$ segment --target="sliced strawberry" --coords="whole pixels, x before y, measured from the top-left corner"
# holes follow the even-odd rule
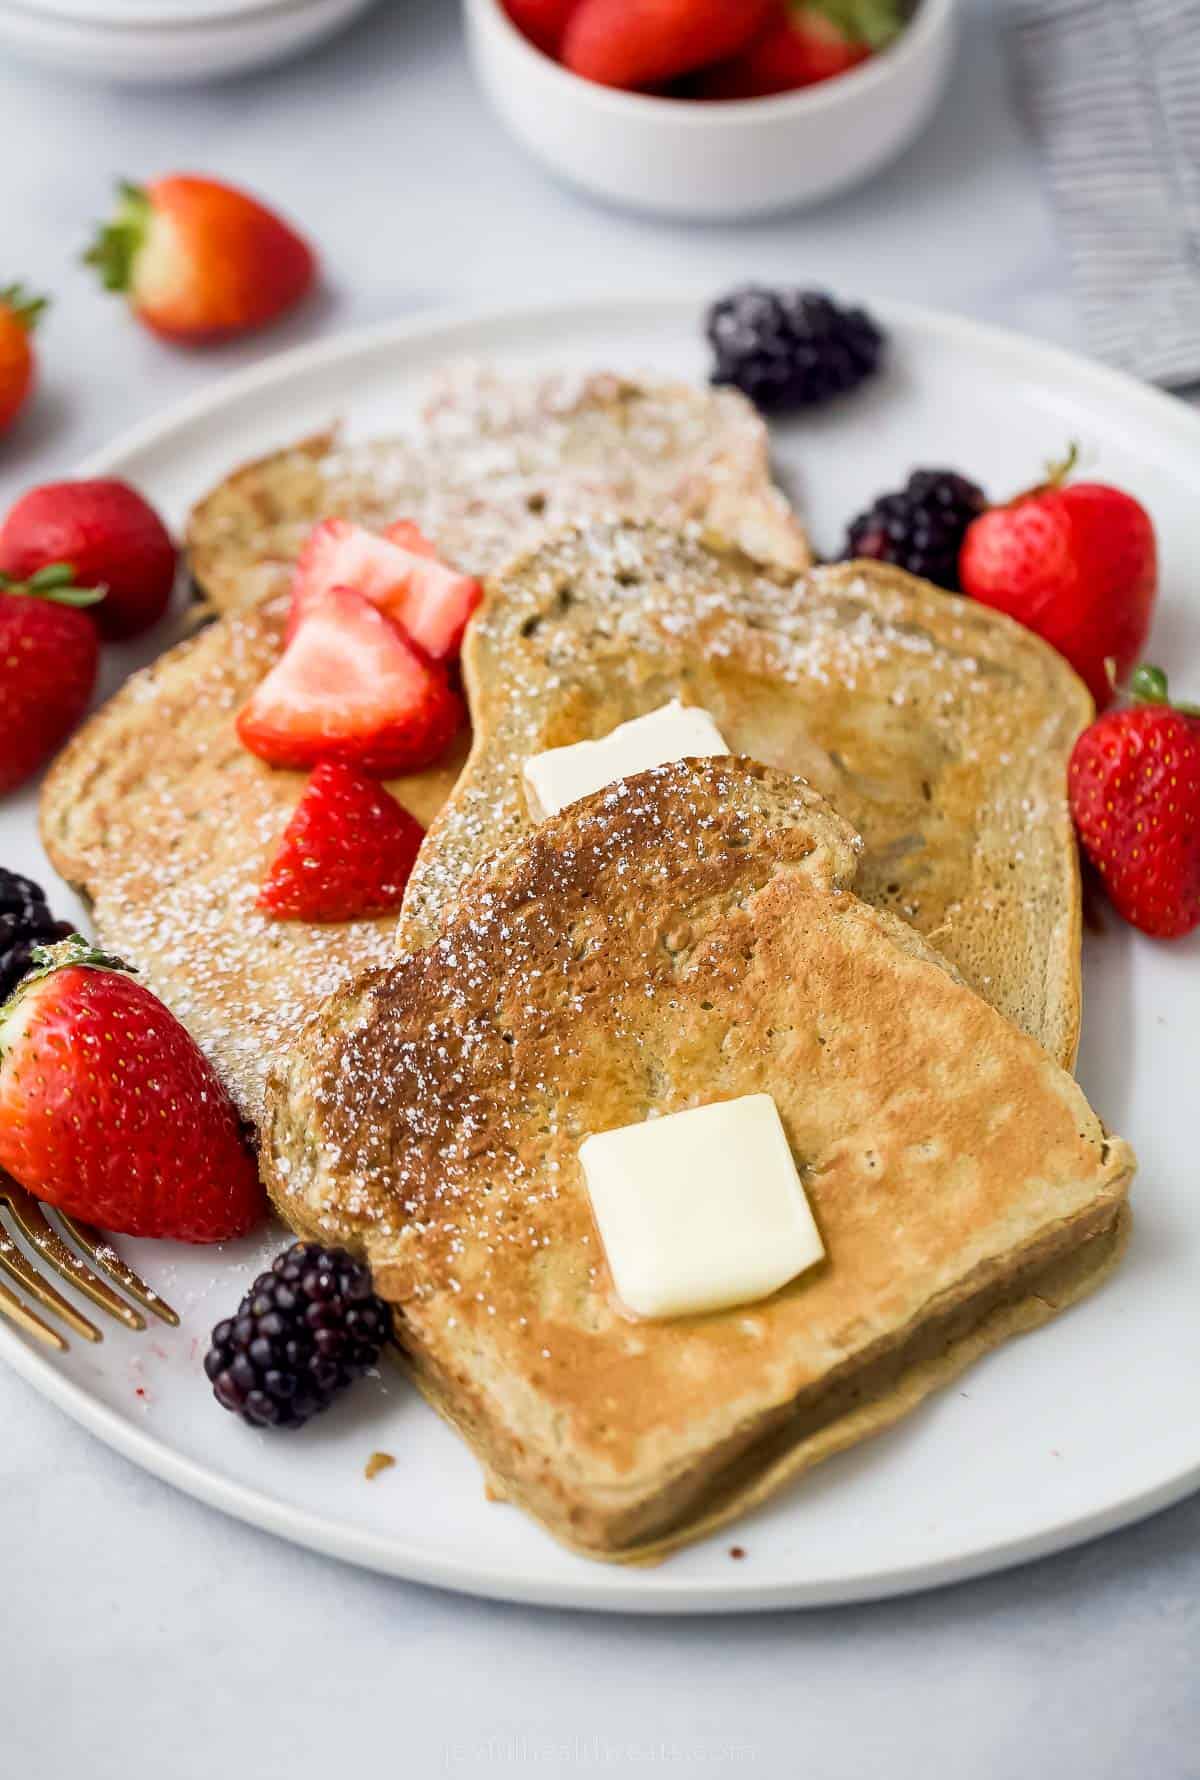
[[[276,767],[309,768],[325,757],[349,761],[368,772],[383,775],[423,770],[440,757],[462,723],[463,705],[450,686],[445,668],[422,658],[397,626],[353,588],[337,587],[318,595],[308,604],[280,660],[262,682],[236,720],[239,739],[252,752]]]
[[[297,919],[309,922],[340,922],[380,915],[398,909],[425,832],[419,822],[378,783],[342,761],[324,761],[315,768],[278,846],[256,900],[259,910],[276,919]]]
[[[416,643],[434,660],[446,660],[458,655],[469,619],[484,597],[480,581],[449,568],[438,559],[436,548],[412,521],[401,521],[388,528],[384,535],[392,545],[400,548],[412,559],[408,583],[402,601],[392,613]]]
[[[386,528],[384,535],[389,541],[416,555],[435,560],[439,559],[436,547],[425,535],[414,520],[401,520]]]
[[[448,660],[458,652],[468,619],[483,596],[479,583],[440,562],[435,547],[411,521],[401,521],[381,535],[342,519],[330,519],[315,527],[297,562],[288,632],[289,639],[310,601],[334,586],[351,586],[397,622],[432,661]]]

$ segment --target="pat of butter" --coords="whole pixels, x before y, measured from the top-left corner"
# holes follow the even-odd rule
[[[623,723],[600,740],[580,742],[542,752],[525,761],[524,777],[530,812],[536,820],[544,820],[570,804],[621,779],[676,760],[729,754],[729,749],[710,714],[699,707],[684,707],[677,699],[645,716]]]
[[[646,1318],[676,1317],[728,1308],[768,1296],[823,1257],[824,1251],[774,1100],[769,1094],[751,1094],[588,1137],[579,1152],[595,1218],[618,1295],[629,1310]]]

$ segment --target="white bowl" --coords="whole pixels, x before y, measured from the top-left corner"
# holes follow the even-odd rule
[[[343,26],[373,0],[213,0],[197,0],[197,5],[138,3],[117,23],[112,6],[91,5],[90,0],[66,0],[62,11],[42,0],[0,0],[0,47],[62,73],[125,85],[183,85],[249,71],[297,55]]]
[[[465,0],[469,44],[478,78],[499,116],[518,140],[551,168],[595,196],[646,211],[697,219],[737,219],[816,201],[867,176],[899,153],[929,119],[948,80],[956,32],[957,0],[921,0],[913,20],[893,46],[845,75],[792,94],[744,101],[686,101],[622,92],[581,79],[536,49],[517,31],[498,0]]]

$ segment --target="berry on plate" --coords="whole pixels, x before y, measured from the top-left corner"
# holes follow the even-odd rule
[[[711,382],[736,386],[764,412],[785,412],[819,405],[850,391],[879,368],[886,339],[865,310],[840,308],[827,294],[789,289],[776,291],[751,285],[734,291],[714,303],[707,316],[707,335],[716,355]]]
[[[374,779],[341,761],[324,761],[314,769],[271,861],[256,902],[258,910],[276,919],[296,919],[314,923],[347,921],[377,916],[399,908],[425,829]]]
[[[309,768],[326,758],[343,760],[379,776],[421,771],[439,759],[462,724],[464,707],[450,685],[445,666],[425,660],[398,626],[353,588],[337,587],[317,595],[306,608],[284,653],[237,717],[237,732],[244,746],[275,767]]]
[[[447,660],[458,654],[467,622],[483,596],[479,582],[440,562],[435,547],[411,521],[399,522],[380,535],[350,521],[333,518],[316,526],[298,558],[287,635],[289,639],[314,600],[336,586],[352,587],[401,626],[411,641],[433,661]]]
[[[134,637],[158,621],[165,612],[176,577],[177,554],[170,536],[155,510],[130,485],[116,479],[91,479],[44,484],[29,491],[15,503],[0,528],[0,571],[23,582],[49,564],[69,563],[79,585],[101,589],[102,595],[91,611],[103,637],[116,640]]]
[[[545,53],[557,58],[560,53],[566,28],[580,0],[502,0],[506,12],[525,37]]]
[[[902,30],[906,16],[899,0],[785,0],[763,29],[736,57],[705,74],[699,84],[699,97],[745,99],[785,93],[844,74],[890,43]]]
[[[235,1315],[215,1325],[204,1366],[218,1403],[254,1427],[295,1429],[329,1407],[339,1393],[377,1364],[392,1331],[389,1307],[374,1293],[369,1269],[343,1249],[298,1242],[281,1253],[245,1294]]]
[[[132,1236],[209,1243],[241,1236],[265,1213],[264,1195],[234,1108],[213,1069],[177,1018],[120,964],[75,935],[37,955],[38,969],[26,977],[0,1011],[0,1165],[33,1195],[80,1219]]]
[[[76,588],[70,565],[53,563],[39,570],[25,583],[0,573],[0,795],[17,788],[39,769],[83,716],[94,688],[98,662],[97,630],[82,608],[101,598],[99,590]]]
[[[1080,838],[1118,912],[1141,931],[1158,938],[1180,937],[1200,926],[1200,709],[1169,704],[1166,677],[1156,668],[1141,667],[1134,676],[1131,689],[1134,703],[1105,713],[1078,739],[1069,769],[1070,804]]]
[[[4,431],[16,418],[28,399],[35,379],[36,365],[32,342],[32,335],[49,299],[31,296],[19,283],[0,288],[0,432]]]
[[[903,489],[878,496],[871,506],[849,524],[843,552],[844,559],[866,558],[899,566],[950,591],[959,590],[959,554],[969,523],[988,508],[983,490],[963,476],[948,469],[923,469],[912,472]]]
[[[608,86],[631,89],[656,86],[738,53],[754,36],[772,12],[773,0],[620,0],[581,0],[571,15],[562,43],[562,60],[575,74]]]
[[[73,930],[70,924],[56,920],[48,906],[44,891],[33,880],[0,866],[0,1001],[5,1000],[21,979],[32,967],[34,949],[68,937]]]
[[[208,177],[180,174],[158,178],[144,187],[122,183],[117,211],[84,258],[100,272],[105,289],[126,294],[137,318],[163,336],[192,344],[237,335],[272,322],[302,299],[314,280],[316,263],[312,250],[286,223],[249,194]]]
[[[1099,709],[1111,703],[1114,686],[1123,684],[1141,655],[1153,615],[1158,579],[1156,538],[1152,520],[1140,503],[1124,491],[1102,484],[1064,481],[1074,463],[1074,453],[1053,470],[1046,484],[978,517],[968,528],[960,558],[961,589],[982,603],[1008,614],[1055,646],[1087,684]]]

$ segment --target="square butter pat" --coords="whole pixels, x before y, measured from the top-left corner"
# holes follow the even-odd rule
[[[543,820],[572,803],[623,778],[680,759],[727,755],[730,751],[710,714],[699,707],[685,707],[677,699],[647,715],[621,724],[600,740],[580,742],[540,753],[525,761],[524,778],[530,811],[536,820]]]
[[[732,1307],[768,1296],[823,1257],[823,1247],[772,1096],[754,1094],[594,1135],[582,1142],[579,1153],[595,1217],[618,1295],[630,1311],[647,1318],[675,1317]]]

